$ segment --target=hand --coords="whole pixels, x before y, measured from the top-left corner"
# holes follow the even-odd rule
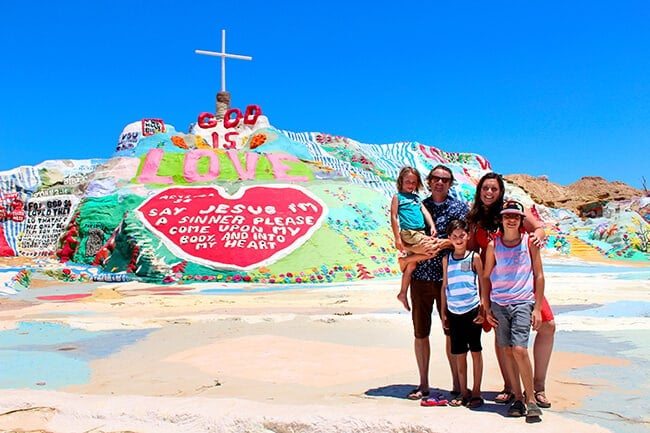
[[[431,247],[427,249],[428,254],[429,252],[430,257],[434,257],[438,256],[441,250],[441,239],[437,238],[432,238],[431,241]]]
[[[449,329],[449,322],[445,314],[441,318],[442,325],[443,329],[448,331]]]
[[[497,328],[498,326],[498,321],[495,317],[491,311],[491,309],[487,309],[486,312],[486,317],[487,321],[492,327]]]
[[[484,321],[485,320],[482,314],[479,311],[479,313],[475,319],[474,318],[473,323],[478,324],[482,324]]]
[[[397,238],[394,243],[395,247],[398,251],[400,251],[404,250],[404,248],[400,238]]]
[[[545,237],[543,238],[538,237],[535,233],[536,232],[534,232],[530,234],[530,238],[534,245],[540,249],[544,247],[546,242],[545,241]]]
[[[534,309],[532,313],[532,319],[531,317],[532,326],[533,330],[537,331],[540,327],[542,323],[541,312],[540,310],[536,309]]]
[[[423,240],[420,245],[424,248],[425,252],[429,257],[429,258],[434,257],[433,251],[435,250],[436,240],[436,238],[432,237],[428,237]]]

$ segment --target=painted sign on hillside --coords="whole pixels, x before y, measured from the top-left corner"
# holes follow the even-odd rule
[[[137,212],[143,223],[165,243],[177,256],[214,268],[237,269],[246,270],[270,264],[287,255],[305,242],[320,226],[326,214],[326,208],[320,199],[304,188],[290,185],[269,185],[263,186],[242,187],[235,195],[229,195],[222,187],[186,188],[168,188],[149,198],[138,207]]]

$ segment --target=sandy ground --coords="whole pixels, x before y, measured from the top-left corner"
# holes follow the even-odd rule
[[[38,302],[27,299],[0,299],[0,329],[11,330],[24,321],[50,321],[89,331],[148,330],[147,334],[111,353],[88,360],[92,374],[85,381],[52,389],[11,389],[0,394],[0,431],[65,432],[379,432],[442,432],[473,431],[479,423],[482,431],[599,432],[610,431],[592,419],[576,417],[588,397],[617,390],[616,385],[596,375],[577,379],[574,371],[593,366],[608,368],[626,365],[630,361],[614,356],[594,356],[579,350],[554,352],[546,390],[554,406],[545,412],[541,423],[527,424],[524,419],[505,418],[506,407],[491,401],[502,386],[493,351],[493,333],[483,335],[485,369],[483,385],[486,404],[477,410],[449,407],[422,407],[404,397],[418,383],[410,318],[395,299],[399,281],[371,281],[360,284],[257,292],[255,287],[234,292],[225,286],[212,286],[218,293],[202,294],[207,285],[185,286],[182,294],[168,295],[170,286],[158,287],[136,283],[89,285],[92,295],[76,302]],[[650,281],[629,281],[547,274],[548,297],[554,307],[570,309],[580,305],[605,304],[615,299],[650,303]],[[609,329],[650,330],[650,318],[601,317],[557,315],[558,329],[569,331]],[[446,395],[451,382],[439,323],[436,319],[432,335],[431,386]],[[71,357],[84,352],[84,342],[58,343],[52,345],[51,351],[66,351]],[[35,297],[54,283],[36,279],[29,290]]]

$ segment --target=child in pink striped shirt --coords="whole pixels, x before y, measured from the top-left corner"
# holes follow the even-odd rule
[[[541,258],[539,249],[529,237],[527,233],[521,233],[520,228],[525,215],[523,205],[516,201],[507,201],[501,211],[503,235],[489,242],[487,247],[482,288],[484,291],[482,299],[491,299],[484,308],[488,322],[496,328],[497,344],[505,350],[504,366],[515,395],[515,401],[508,411],[508,416],[526,416],[531,421],[539,421],[542,413],[535,400],[532,367],[528,352],[528,343],[531,325],[536,331],[541,324],[541,309],[545,283]],[[522,392],[522,381],[526,398]]]

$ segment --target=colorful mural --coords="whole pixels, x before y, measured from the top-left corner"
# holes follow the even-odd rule
[[[211,281],[277,283],[339,282],[360,279],[395,277],[399,272],[389,222],[389,205],[398,171],[405,165],[415,166],[424,176],[436,164],[446,164],[457,179],[450,193],[468,203],[472,200],[477,179],[492,168],[484,156],[468,153],[451,153],[420,143],[364,144],[348,138],[319,133],[297,133],[273,128],[258,105],[250,105],[244,110],[230,109],[222,121],[210,113],[200,113],[186,134],[161,119],[144,119],[127,125],[119,136],[114,156],[108,160],[48,161],[34,167],[22,167],[0,173],[0,256],[57,257],[69,271],[49,270],[51,275],[67,281],[82,279],[121,281],[132,279],[153,282]],[[624,224],[595,228],[591,236],[582,236],[586,242],[600,241],[604,235],[620,247],[642,255],[624,254],[620,257],[647,260],[647,203],[629,206],[624,212],[637,216]],[[571,228],[582,222],[570,212],[535,206],[535,211],[546,222],[553,248],[567,252]],[[530,206],[534,204],[526,194],[510,186],[507,194],[517,196]],[[72,265],[91,268],[93,272],[71,271]]]

